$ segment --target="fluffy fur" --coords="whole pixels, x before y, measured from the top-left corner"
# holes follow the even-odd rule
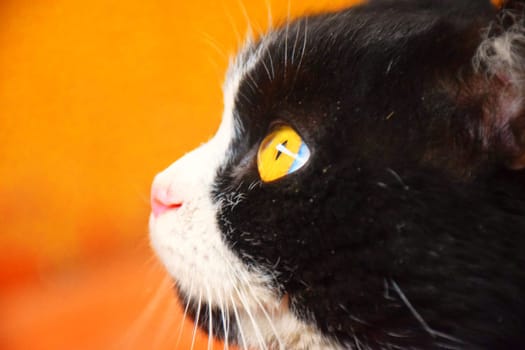
[[[523,1],[509,1],[499,10],[486,1],[428,0],[378,0],[343,11],[301,18],[267,34],[256,42],[249,42],[230,67],[224,89],[225,106],[222,123],[216,137],[157,175],[153,186],[183,205],[150,220],[152,245],[174,279],[189,314],[208,333],[245,348],[274,349],[518,349],[525,346],[525,191],[524,24]],[[298,171],[270,184],[260,181],[255,157],[261,141],[277,123],[293,126],[312,151],[308,163]]]

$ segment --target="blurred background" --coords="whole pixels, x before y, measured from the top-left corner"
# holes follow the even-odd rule
[[[207,140],[218,127],[222,104],[220,87],[229,56],[234,53],[246,31],[248,18],[255,30],[264,30],[268,23],[268,6],[276,22],[301,14],[336,8],[355,2],[351,0],[252,1],[242,0],[147,1],[1,0],[0,5],[0,350],[81,349],[190,349],[193,336],[193,325],[183,322],[181,309],[171,290],[169,279],[155,259],[148,245],[149,186],[154,175],[187,151]],[[195,349],[207,348],[207,338],[198,332]]]

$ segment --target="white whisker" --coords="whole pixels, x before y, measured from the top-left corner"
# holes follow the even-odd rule
[[[306,16],[304,19],[305,24],[304,25],[303,44],[302,50],[297,68],[296,71],[298,75],[306,50],[307,40],[307,35],[308,19]]]
[[[217,301],[219,306],[219,308],[221,315],[221,319],[223,327],[224,344],[223,347],[224,350],[228,349],[228,341],[229,331],[226,319],[228,317],[227,310],[227,304],[223,301],[221,297],[221,293],[218,293],[217,297]]]
[[[183,317],[179,327],[179,332],[175,348],[177,348],[181,340],[183,332],[183,330],[187,315],[189,307],[191,301],[190,296],[192,294],[193,290],[193,278],[190,282],[190,286],[188,295],[186,298],[185,309],[184,307]]]
[[[160,283],[154,294],[149,300],[146,306],[143,310],[138,316],[132,323],[126,332],[123,336],[123,338],[118,341],[120,348],[126,348],[134,342],[141,330],[143,331],[148,323],[150,322],[155,312],[159,307],[161,299],[164,294],[165,289],[169,283],[170,278],[167,274],[164,279]]]
[[[152,349],[156,349],[160,348],[162,343],[167,340],[167,335],[170,334],[170,330],[173,326],[176,314],[174,312],[177,303],[176,298],[169,298],[169,304],[164,310],[163,320],[159,327],[156,328],[155,336],[151,342],[150,345]],[[168,340],[171,340],[171,337],[169,337]],[[182,324],[180,327],[182,328]]]
[[[229,343],[230,331],[231,323],[229,305],[227,301],[228,300],[223,300],[222,302],[224,306],[225,310],[225,318],[226,322],[225,333],[225,344],[227,349],[229,349]],[[231,277],[229,275],[228,279],[231,281]]]
[[[286,79],[287,64],[288,46],[288,38],[290,22],[290,18],[291,6],[290,0],[288,0],[287,3],[287,17],[285,31],[285,40],[284,59],[284,79]]]
[[[296,30],[296,35],[295,37],[293,46],[291,56],[291,64],[293,65],[294,60],[295,56],[295,52],[298,42],[299,38],[300,26],[301,22],[298,22],[298,27]]]
[[[244,3],[243,4],[242,0],[237,0],[237,2],[240,8],[246,23],[247,29],[246,28],[248,40],[250,42],[254,41],[253,40],[253,29],[249,14]],[[258,35],[262,35],[262,31],[258,31]]]
[[[275,77],[275,71],[274,64],[271,52],[270,52],[268,47],[266,44],[266,51],[268,58],[270,62],[271,76],[272,81]]]
[[[206,286],[207,298],[208,310],[209,314],[208,321],[208,339],[207,350],[211,350],[212,345],[213,331],[213,324],[212,326],[213,318],[212,306],[213,301],[212,296],[209,290],[208,286]]]
[[[232,303],[233,310],[236,321],[237,326],[239,330],[239,335],[240,335],[243,348],[243,349],[247,350],[248,349],[246,341],[240,320],[240,318],[232,295],[230,295],[230,299]]]
[[[251,83],[250,85],[253,86],[251,87],[257,90],[262,94],[263,92],[260,87],[250,73],[247,73],[246,75],[248,79],[252,82]]]
[[[193,350],[194,348],[195,342],[196,340],[197,330],[200,314],[202,303],[202,295],[203,294],[199,293],[198,305],[196,314],[196,318],[194,322],[194,327],[193,331],[191,347],[190,349]]]
[[[248,316],[254,328],[256,334],[257,340],[261,346],[262,349],[267,349],[267,346],[265,344],[264,338],[256,321],[252,314],[248,303],[245,298],[244,294],[240,291],[235,282],[235,281],[240,279],[239,273],[231,264],[222,254],[222,252],[218,251],[223,259],[223,261],[227,264],[229,269],[227,271],[231,284],[235,291],[242,305],[243,305],[244,311]],[[246,341],[243,334],[239,316],[234,300],[232,295],[230,295],[232,302],[232,306],[234,310],[235,315],[243,343],[243,344],[246,349]],[[249,284],[247,281],[244,283]]]
[[[225,335],[225,341],[224,341],[226,349],[229,349],[229,344],[230,330],[231,324],[229,307],[227,303],[224,303],[224,306],[226,314],[226,318]]]
[[[202,40],[219,54],[223,59],[227,61],[229,57],[225,50],[220,48],[218,41],[211,35],[205,32],[202,32],[201,35],[203,36]]]
[[[279,345],[279,349],[284,349],[284,346],[281,340],[273,322],[265,307],[262,304],[257,296],[253,290],[253,288],[250,283],[248,283],[247,279],[245,276],[241,276],[245,279],[246,286],[253,299],[259,307],[267,320],[271,329],[274,334]]]
[[[262,348],[267,349],[267,347],[265,344],[264,337],[261,332],[260,328],[252,314],[252,313],[243,293],[239,289],[233,281],[232,285],[239,298],[244,308],[244,310],[248,316],[254,328],[255,333]],[[226,258],[224,261],[228,264],[231,271],[234,275],[233,277],[236,279],[242,279],[242,271],[236,271]],[[243,285],[250,286],[250,284],[246,278]],[[230,278],[232,277],[230,274]]]
[[[272,76],[268,67],[265,62],[264,58],[265,57],[261,58],[261,62],[266,72],[269,79],[270,80],[272,80]]]
[[[236,38],[237,48],[242,47],[243,43],[243,40],[234,19],[231,14],[225,6],[224,2],[221,2],[223,7],[224,12],[229,21]]]
[[[396,282],[393,280],[390,281],[394,289],[401,299],[406,306],[421,325],[425,331],[433,337],[438,337],[459,343],[464,343],[463,341],[457,338],[435,330],[431,328],[410,302]]]
[[[247,315],[254,328],[255,334],[258,342],[262,349],[267,349],[267,346],[265,344],[264,338],[261,332],[260,328],[253,315],[248,303],[247,303],[245,295],[239,290],[240,289],[235,288],[238,296],[241,303],[244,307],[244,311]]]

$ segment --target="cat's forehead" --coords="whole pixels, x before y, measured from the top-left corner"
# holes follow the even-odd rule
[[[298,132],[314,153],[311,163],[321,167],[328,163],[346,167],[350,161],[358,159],[380,165],[424,160],[432,162],[448,152],[447,141],[453,142],[446,119],[460,129],[464,115],[476,115],[478,106],[470,104],[461,106],[458,91],[469,87],[461,86],[462,79],[472,72],[472,59],[482,38],[482,31],[488,24],[495,10],[488,0],[482,5],[477,1],[394,1],[382,0],[332,13],[302,17],[271,30],[260,38],[247,44],[230,67],[225,86],[225,118],[231,120],[234,128],[226,163],[231,164],[252,160],[257,146],[276,124],[288,124]],[[437,166],[462,169],[461,154],[457,159]]]
[[[479,36],[479,26],[475,19],[484,15],[487,9],[476,5],[476,13],[471,13],[470,6],[455,6],[455,14],[444,5],[425,6],[426,1],[402,1],[393,8],[387,0],[334,13],[305,17],[284,25],[266,35],[246,48],[233,66],[234,71],[243,70],[243,78],[239,83],[235,99],[236,115],[242,125],[265,129],[272,120],[281,117],[290,118],[307,113],[313,114],[308,119],[322,119],[323,113],[330,112],[335,102],[360,109],[369,108],[380,110],[384,105],[407,104],[402,97],[420,93],[438,77],[454,74],[453,70],[464,64],[469,64]],[[467,13],[471,15],[467,21],[462,17]]]

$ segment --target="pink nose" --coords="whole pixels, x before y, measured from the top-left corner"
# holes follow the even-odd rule
[[[153,184],[151,194],[151,202],[152,212],[155,218],[159,216],[165,212],[172,209],[176,209],[182,206],[182,201],[171,194],[168,187],[161,185]]]

